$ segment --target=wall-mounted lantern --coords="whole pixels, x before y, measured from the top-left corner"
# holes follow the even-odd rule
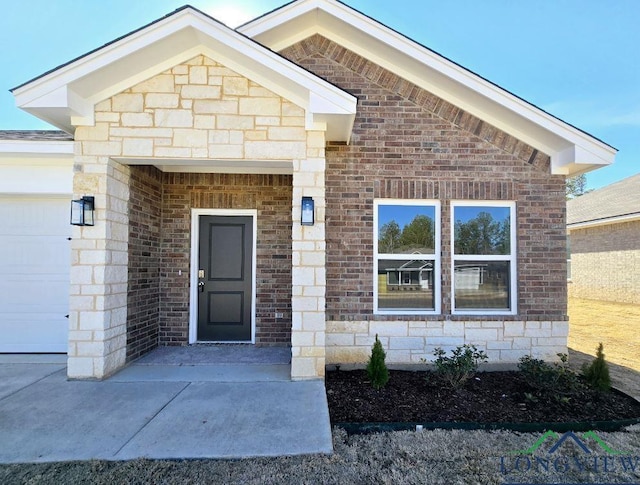
[[[71,212],[70,221],[71,225],[84,226],[94,226],[94,206],[95,196],[83,196],[80,200],[71,200]]]
[[[303,195],[301,205],[301,224],[310,226],[314,225],[314,201],[312,197],[304,197]]]

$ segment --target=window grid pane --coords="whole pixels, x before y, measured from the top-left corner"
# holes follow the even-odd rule
[[[469,310],[510,310],[510,261],[468,261],[454,261],[454,288],[455,308]]]
[[[433,260],[397,260],[379,259],[378,264],[378,276],[377,280],[378,290],[378,308],[382,310],[434,310],[435,306],[434,293],[434,286],[435,280]]]
[[[511,251],[510,235],[511,231],[510,207],[461,206],[454,206],[454,255],[509,255]]]
[[[513,254],[515,243],[512,228],[515,207],[513,203],[504,204],[498,203],[476,204],[454,203],[452,207],[453,265],[453,297],[452,308],[454,312],[510,312],[515,310],[514,306],[512,282],[515,261]]]
[[[438,201],[429,200],[381,199],[375,201],[375,259],[377,269],[374,282],[375,312],[403,314],[424,313],[434,313],[439,310],[440,264],[440,205]]]

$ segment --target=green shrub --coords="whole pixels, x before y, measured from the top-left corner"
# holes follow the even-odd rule
[[[608,365],[603,352],[603,345],[601,342],[597,349],[596,357],[590,365],[585,364],[583,367],[583,376],[588,384],[596,390],[604,392],[608,392],[611,387],[611,383]]]
[[[476,345],[469,345],[465,344],[454,349],[451,357],[447,357],[445,351],[441,348],[437,348],[433,351],[436,358],[434,362],[436,369],[436,373],[442,377],[451,387],[456,388],[462,387],[477,371],[479,363],[486,361],[488,358],[486,353],[477,349]]]
[[[578,381],[577,376],[568,366],[568,355],[561,353],[556,355],[559,355],[560,363],[550,364],[540,359],[536,359],[529,355],[522,357],[519,362],[518,367],[523,376],[529,385],[534,388],[543,391],[550,391],[559,394],[576,389]]]
[[[389,372],[385,362],[386,355],[376,333],[375,343],[372,348],[372,352],[367,365],[367,374],[373,387],[378,390],[384,387],[387,383],[389,379]]]

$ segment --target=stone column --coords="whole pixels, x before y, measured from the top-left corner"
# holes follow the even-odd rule
[[[74,227],[72,243],[72,258],[70,299],[68,365],[67,370],[69,378],[101,379],[110,375],[125,364],[126,352],[126,336],[128,260],[127,246],[128,236],[129,168],[111,160],[109,156],[98,153],[114,151],[111,142],[87,141],[76,141],[74,196],[95,195],[95,226]],[[76,139],[84,134],[94,132],[95,126],[87,129],[78,129]]]
[[[324,132],[309,132],[307,138],[307,159],[300,161],[294,161],[293,182],[293,207],[292,252],[292,354],[291,377],[295,380],[323,378],[325,373],[325,336],[326,280],[325,199],[325,183]],[[313,197],[315,206],[315,222],[313,226],[302,226],[300,222],[301,210],[301,200],[303,196]]]

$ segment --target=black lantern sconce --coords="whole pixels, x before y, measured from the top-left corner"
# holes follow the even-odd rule
[[[70,221],[71,225],[84,226],[94,226],[94,212],[95,208],[94,206],[95,196],[83,196],[80,200],[71,200],[71,212]]]
[[[314,201],[312,197],[304,197],[303,195],[301,205],[301,225],[314,226],[314,212],[315,214],[314,205]]]

